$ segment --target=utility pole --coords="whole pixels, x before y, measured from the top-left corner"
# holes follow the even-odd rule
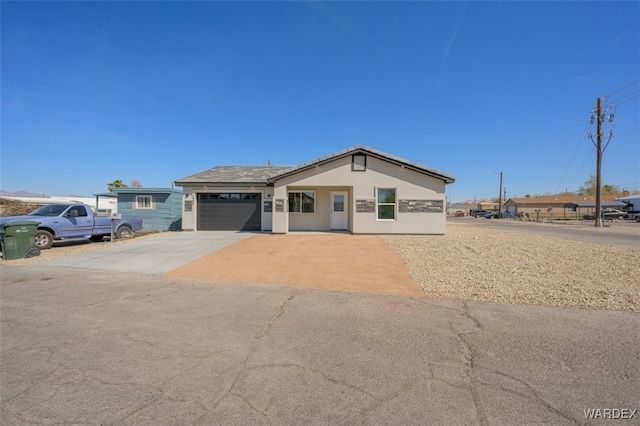
[[[596,119],[596,141],[593,141],[593,135],[589,135],[596,148],[596,198],[595,227],[602,227],[602,184],[601,173],[603,153],[611,140],[613,133],[613,127],[608,134],[609,138],[604,148],[602,147],[603,132],[602,125],[604,121],[605,117],[602,110],[602,98],[597,98],[595,117],[592,114],[591,123]],[[613,122],[614,113],[613,113],[608,116],[609,123]]]
[[[499,172],[489,171],[486,173],[500,174],[500,184],[499,193],[498,212],[498,218],[502,218],[501,214],[502,196],[502,190],[503,176],[503,172],[501,171]],[[505,193],[505,197],[506,199],[506,195]]]
[[[602,155],[602,119],[603,121],[602,112],[602,98],[597,98],[596,114],[597,126],[597,132],[596,139],[597,137],[596,148],[597,163],[596,176],[596,216],[595,227],[602,227],[601,206],[601,177]]]
[[[500,190],[499,195],[498,214],[498,218],[499,220],[502,216],[501,215],[502,211],[501,213],[502,207],[501,209],[502,203],[502,193],[503,173],[501,170],[500,175]]]

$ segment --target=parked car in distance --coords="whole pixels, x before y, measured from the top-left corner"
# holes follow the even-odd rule
[[[465,212],[461,210],[459,210],[455,212],[455,217],[463,217],[465,216]]]
[[[607,210],[603,210],[601,213],[602,219],[621,219],[625,217],[626,213],[619,210],[611,209]],[[591,213],[593,214],[585,214],[582,219],[589,220],[595,220],[595,213]]]
[[[491,211],[487,210],[473,210],[470,215],[474,217],[474,218],[483,217],[487,214],[491,213]]]
[[[492,212],[485,215],[484,214],[484,218],[489,219],[498,218],[498,212]]]

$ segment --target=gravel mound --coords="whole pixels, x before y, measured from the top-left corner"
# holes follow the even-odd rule
[[[640,312],[640,250],[615,247],[609,245],[578,242],[558,238],[528,235],[483,228],[447,225],[447,235],[438,236],[385,235],[381,237],[403,260],[415,282],[431,297],[464,301],[468,300],[569,307],[589,307]]]

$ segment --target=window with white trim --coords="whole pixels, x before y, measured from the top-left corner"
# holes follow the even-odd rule
[[[377,216],[378,220],[396,220],[396,188],[377,188]]]
[[[136,196],[136,209],[151,209],[153,208],[152,201],[152,196],[144,196],[138,195],[140,196]]]
[[[289,205],[289,213],[315,213],[315,191],[297,191],[288,193]]]

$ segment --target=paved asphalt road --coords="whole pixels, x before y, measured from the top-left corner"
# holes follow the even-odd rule
[[[640,223],[630,222],[616,224],[612,226],[608,224],[600,228],[595,228],[594,222],[578,221],[574,223],[561,221],[557,221],[553,223],[541,223],[521,221],[510,219],[503,219],[497,220],[493,219],[475,218],[466,217],[462,218],[448,217],[447,224],[458,224],[474,226],[492,227],[507,231],[555,237],[587,242],[606,244],[623,247],[640,249]]]
[[[276,424],[442,424],[600,424],[586,418],[585,411],[602,416],[634,417],[618,424],[639,424],[640,368],[640,317],[638,313],[583,309],[535,307],[298,289],[261,285],[242,285],[163,278],[159,273],[234,241],[214,233],[176,233],[104,249],[99,260],[91,253],[25,267],[6,265],[0,266],[0,425],[50,424]],[[484,225],[515,229],[504,220]],[[527,227],[537,233],[545,227]]]
[[[614,424],[638,424],[640,385],[640,316],[636,313],[598,310],[521,306],[296,289],[262,285],[243,285],[168,279],[155,274],[103,273],[81,269],[39,266],[2,266],[0,292],[1,360],[0,425],[52,424],[245,425],[345,424],[434,425],[467,424],[601,424],[586,419],[585,412],[634,417]]]

